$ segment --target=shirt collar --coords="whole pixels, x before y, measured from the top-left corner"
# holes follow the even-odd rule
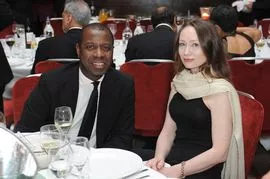
[[[161,26],[166,26],[170,28],[172,30],[173,30],[172,26],[166,23],[162,23],[158,24],[155,28],[157,28]]]
[[[79,80],[81,84],[89,84],[93,82],[94,82],[94,81],[86,77],[82,72],[80,68],[79,69]],[[105,75],[101,75],[103,76],[101,78],[96,81],[99,81],[101,83],[103,80]]]

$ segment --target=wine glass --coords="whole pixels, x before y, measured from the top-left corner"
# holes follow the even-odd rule
[[[117,31],[117,25],[112,23],[111,24],[107,24],[107,25],[111,31],[113,35],[114,39],[115,37],[115,35]]]
[[[70,152],[68,147],[66,147],[67,145],[67,141],[63,141],[61,136],[58,130],[54,124],[47,124],[49,125],[45,125],[40,128],[40,133],[41,147],[48,155],[50,159],[50,163],[48,167],[57,177],[64,177],[70,172],[71,168],[71,167],[68,161],[69,154]]]
[[[85,165],[88,161],[89,152],[89,147],[88,138],[79,136],[71,140],[72,152],[71,160],[72,166],[74,166],[76,169],[78,173],[78,175],[80,179],[83,178],[82,171]]]
[[[262,56],[261,55],[261,51],[263,48],[265,44],[265,42],[263,38],[260,39],[260,40],[256,42],[256,47],[258,51],[258,57]]]
[[[72,114],[71,108],[67,106],[60,106],[55,109],[54,121],[55,125],[59,131],[62,136],[66,139],[69,130],[72,124],[73,117]]]
[[[270,48],[270,36],[269,34],[266,40],[266,43],[269,48]]]
[[[5,35],[5,40],[7,45],[9,46],[10,52],[10,57],[12,57],[12,48],[15,43],[15,40],[13,35],[7,35],[6,37]]]

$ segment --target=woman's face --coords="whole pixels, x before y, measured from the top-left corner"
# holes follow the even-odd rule
[[[190,73],[195,73],[199,72],[201,66],[205,63],[206,63],[207,59],[200,45],[200,43],[196,32],[193,26],[186,26],[182,31],[179,38],[179,44],[178,51],[182,62],[186,69],[188,69],[192,72]]]

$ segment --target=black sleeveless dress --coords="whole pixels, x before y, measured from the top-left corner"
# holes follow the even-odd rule
[[[177,126],[176,137],[175,136],[174,144],[169,154],[165,161],[172,165],[180,163],[182,161],[188,160],[212,147],[211,128],[211,115],[210,111],[204,103],[202,98],[187,100],[180,94],[176,93],[173,97],[169,105],[169,111],[172,118],[175,122]],[[186,177],[186,178],[191,179],[221,179],[221,173],[223,166],[223,162],[203,172]]]
[[[241,32],[237,32],[233,33],[222,38],[227,41],[226,37],[231,36],[235,36],[235,34],[237,34],[247,39],[248,43],[249,42],[251,46],[251,48],[243,54],[229,53],[228,52],[229,58],[240,57],[255,57],[256,55],[254,47],[254,43],[255,44],[252,38],[246,34]],[[247,63],[254,64],[255,62],[255,60],[246,60]]]

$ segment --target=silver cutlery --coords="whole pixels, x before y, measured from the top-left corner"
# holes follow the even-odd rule
[[[128,179],[142,173],[146,171],[148,171],[148,169],[146,168],[142,170],[140,170],[138,171],[128,175],[120,179]],[[148,176],[149,176],[149,175],[148,174]],[[144,177],[145,177],[145,176],[144,175]]]

